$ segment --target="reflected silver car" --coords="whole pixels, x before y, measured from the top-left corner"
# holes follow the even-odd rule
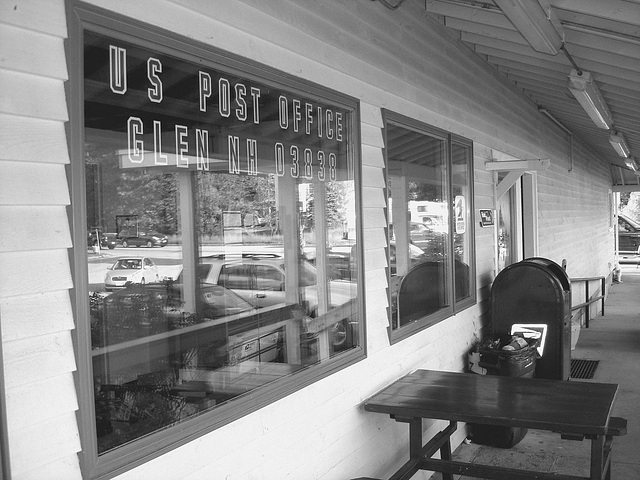
[[[237,256],[213,255],[201,258],[199,274],[202,281],[223,286],[233,291],[250,303],[258,308],[287,304],[284,257],[278,254],[264,253],[244,253]],[[315,318],[318,314],[318,281],[316,268],[306,260],[300,260],[297,273],[299,292],[297,299],[307,315]],[[330,309],[338,307],[352,301],[357,296],[357,283],[343,280],[329,280],[328,285],[330,301]],[[335,351],[353,344],[357,336],[357,324],[353,324],[346,318],[330,327],[331,345]]]
[[[125,288],[127,284],[142,284],[158,282],[160,279],[157,267],[152,259],[145,257],[125,257],[118,260],[111,266],[105,276],[105,290],[110,291]]]

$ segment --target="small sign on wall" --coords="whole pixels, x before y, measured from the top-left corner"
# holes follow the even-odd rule
[[[494,224],[494,217],[493,210],[489,209],[481,209],[479,210],[480,214],[480,223],[481,227],[493,226]]]

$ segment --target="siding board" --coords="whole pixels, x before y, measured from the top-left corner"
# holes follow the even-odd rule
[[[369,166],[383,168],[384,166],[384,157],[381,148],[377,146],[371,146],[366,144],[362,146],[362,163]]]
[[[66,20],[64,14],[64,0],[16,0],[9,2],[0,2],[0,22],[22,27],[45,33],[62,38],[66,38],[67,31],[66,26]]]
[[[44,34],[0,23],[0,39],[12,38],[11,42],[0,41],[0,56],[3,60],[2,67],[12,71],[36,74],[55,79],[64,80],[68,79],[62,38]]]
[[[5,360],[5,380],[7,389],[33,382],[42,381],[75,371],[75,361],[70,332],[67,331],[10,342],[3,344]]]
[[[23,74],[0,69],[0,83],[4,89],[13,92],[13,95],[0,95],[0,113],[54,120],[67,121],[68,115],[65,98],[63,81],[44,78],[34,75]]]
[[[366,124],[361,124],[361,140],[363,145],[367,145],[373,147],[383,148],[384,144],[382,134],[380,127]]]
[[[387,227],[387,222],[386,217],[382,209],[370,208],[363,208],[363,225],[365,229],[374,228],[383,228]]]
[[[384,229],[380,228],[366,228],[364,231],[364,237],[363,241],[364,249],[385,248],[387,245],[387,237]]]
[[[361,123],[371,125],[379,128],[383,128],[383,123],[381,110],[378,106],[363,102],[360,102],[360,109]]]
[[[365,250],[364,254],[364,258],[365,268],[368,270],[372,270],[384,268],[388,267],[387,258],[383,249],[378,248],[378,249]]]
[[[12,480],[40,480],[41,472],[46,472],[46,480],[61,480],[82,479],[82,474],[80,467],[77,452],[73,452],[72,454],[65,457],[58,458],[52,462],[22,472],[13,472],[12,476]]]
[[[383,189],[377,188],[362,187],[362,197],[366,200],[366,204],[368,208],[386,208],[386,200]]]
[[[64,0],[16,0],[11,2],[0,2],[0,82],[3,92],[0,98],[0,223],[3,227],[3,238],[0,242],[0,305],[7,399],[9,448],[13,479],[78,479],[82,477],[77,454],[80,444],[75,412],[78,406],[73,376],[75,361],[71,331],[74,325],[68,289],[72,287],[68,250],[71,245],[66,207],[70,202],[65,167],[69,160],[64,122],[68,120],[64,81],[68,78],[63,41],[67,33]]]
[[[61,250],[47,250],[24,252],[0,252],[0,270],[2,274],[0,278],[0,297],[8,297],[16,295],[27,295],[37,292],[46,292],[64,289],[69,289],[73,286],[71,277],[68,254],[65,248]],[[43,243],[42,248],[47,248]]]
[[[4,161],[0,161],[0,205],[69,205],[70,201],[64,164],[50,164]],[[39,186],[34,190],[33,185]]]
[[[62,206],[47,207],[37,206],[0,206],[0,224],[12,227],[4,230],[3,235],[0,235],[0,252],[40,250],[44,247],[55,249],[60,248],[70,248],[72,244],[69,232],[66,208]],[[63,194],[62,187],[66,184],[56,184]],[[47,239],[45,244],[43,238]]]
[[[19,476],[23,474],[28,478],[31,474],[33,479],[42,478],[52,479],[55,472],[44,472],[40,469],[34,470],[34,465],[42,465],[51,464],[57,460],[68,459],[69,452],[78,452],[81,448],[79,439],[75,414],[71,413],[51,419],[36,426],[32,426],[13,432],[14,438],[12,442],[16,448],[10,449],[10,456],[12,469]],[[49,440],[53,438],[57,439],[54,443]]]
[[[0,113],[0,155],[2,159],[28,162],[68,164],[69,160],[65,130],[62,122],[37,119]],[[35,168],[26,166],[25,169]]]
[[[50,292],[39,292],[18,296],[0,297],[0,310],[2,314],[2,338],[5,342],[74,329],[74,324],[72,314],[72,309],[69,294],[66,290],[57,290]],[[44,316],[42,312],[48,312]]]
[[[72,373],[62,375],[46,379],[41,382],[24,384],[12,388],[7,394],[8,427],[10,431],[15,431],[36,425],[41,422],[46,422],[51,418],[67,414],[76,411],[78,407],[74,382]],[[47,409],[40,408],[43,403],[47,405]]]
[[[382,170],[379,168],[363,165],[362,170],[362,183],[363,187],[374,187],[383,188],[385,185],[385,183]]]

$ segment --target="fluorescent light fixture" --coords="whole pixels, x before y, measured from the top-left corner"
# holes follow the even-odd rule
[[[563,38],[551,21],[551,11],[548,5],[546,11],[538,0],[493,0],[534,50],[539,52],[553,55],[557,54],[563,44]]]
[[[574,68],[570,73],[568,85],[569,89],[592,120],[599,128],[608,129],[612,128],[613,122],[612,115],[594,80],[589,72],[583,71],[579,74]]]
[[[630,150],[628,146],[622,133],[618,132],[611,132],[609,136],[609,141],[618,154],[622,157],[627,158],[630,156]]]
[[[625,158],[625,162],[626,166],[635,172],[639,171],[638,170],[638,165],[634,157],[632,156],[626,159]]]

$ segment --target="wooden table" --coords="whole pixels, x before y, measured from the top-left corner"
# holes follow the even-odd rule
[[[610,479],[610,456],[612,436],[626,434],[626,419],[611,420],[611,412],[618,388],[616,384],[523,378],[418,370],[398,380],[365,402],[365,411],[389,414],[396,421],[409,423],[410,447],[410,460],[392,476],[391,480],[410,479],[419,469],[443,472],[444,480],[452,480],[454,474],[506,480],[530,479],[581,480]],[[557,432],[570,439],[591,438],[591,464],[589,477],[517,470],[509,468],[464,463],[452,460],[450,438],[457,426],[457,422],[529,428]],[[422,419],[439,419],[449,421],[449,425],[423,445]],[[439,449],[442,459],[431,458]]]

